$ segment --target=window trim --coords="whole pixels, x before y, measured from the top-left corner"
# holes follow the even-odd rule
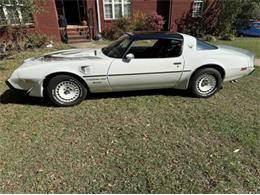
[[[130,7],[132,3],[130,2],[132,1],[128,2],[128,0],[121,0],[121,2],[115,2],[115,0],[110,0],[112,1],[108,3],[104,2],[107,0],[103,0],[104,20],[109,21],[113,20],[117,20],[121,18],[116,18],[115,15],[115,5],[120,5],[121,3],[121,13],[123,18],[125,15],[124,5],[130,5]],[[112,18],[107,18],[106,15],[105,6],[107,5],[111,5],[112,7]]]
[[[163,38],[159,37],[160,38],[133,38],[131,42],[128,46],[128,47],[125,52],[123,56],[122,55],[122,59],[126,59],[126,55],[127,55],[132,46],[135,41],[150,40],[158,40],[162,39],[173,40],[178,40],[178,39],[167,37]],[[140,59],[144,59],[142,60],[147,59],[172,59],[181,57],[183,54],[184,45],[184,41],[182,41],[181,51],[179,56],[173,57],[156,58],[133,58],[138,60]]]
[[[14,7],[13,3],[12,5],[10,0],[9,0],[8,2],[10,3],[5,3],[2,5],[0,5],[0,9],[2,9],[4,14],[5,21],[7,25],[16,26],[23,25],[27,26],[31,26],[35,23],[31,22],[27,22],[25,23],[24,24],[23,19],[21,8],[22,7],[25,5],[22,3],[21,4],[19,0],[15,0],[16,4]],[[15,9],[17,12],[18,13],[19,23],[11,23],[10,18],[9,18],[7,9],[8,7],[10,8],[15,7]],[[0,26],[4,26],[6,24],[2,25],[0,23]],[[33,17],[32,18],[33,20]]]
[[[194,18],[201,17],[202,14],[205,1],[203,0],[195,0],[193,1],[192,10],[192,17]],[[195,9],[195,5],[197,5],[197,4],[201,5],[199,7],[199,9]]]

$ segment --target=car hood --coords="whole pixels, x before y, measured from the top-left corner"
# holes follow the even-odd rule
[[[85,59],[98,59],[103,58],[105,57],[101,50],[102,49],[85,48],[83,49],[75,49],[63,50],[50,53],[43,56],[41,57],[48,59],[48,58],[51,59],[61,60],[66,59],[66,60]]]
[[[108,57],[104,55],[101,49],[85,48],[83,49],[73,49],[57,51],[50,53],[44,55],[40,57],[31,58],[24,61],[25,63],[32,62],[40,62],[38,61],[45,62],[66,61],[71,60],[81,60],[100,59],[104,59],[108,58]]]

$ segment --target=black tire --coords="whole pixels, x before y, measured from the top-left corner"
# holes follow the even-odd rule
[[[201,98],[208,98],[212,96],[220,89],[221,89],[222,83],[222,77],[219,71],[213,68],[206,68],[196,71],[190,80],[189,86],[189,90],[190,90],[193,96]]]
[[[56,106],[66,107],[73,106],[79,104],[86,98],[87,94],[87,90],[86,88],[80,81],[73,77],[68,75],[57,75],[49,80],[46,91],[47,96],[52,103]]]

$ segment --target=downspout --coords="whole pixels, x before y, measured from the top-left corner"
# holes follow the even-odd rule
[[[173,17],[173,4],[172,0],[170,0],[170,7],[169,5],[170,9],[169,14],[168,29],[170,31],[171,30]]]
[[[101,33],[101,25],[100,12],[99,0],[96,0],[97,13],[98,25],[98,32]]]

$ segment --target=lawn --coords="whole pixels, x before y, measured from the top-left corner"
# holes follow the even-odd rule
[[[20,93],[9,90],[4,83],[14,69],[26,58],[40,54],[40,51],[22,53],[11,59],[0,62],[0,92],[1,96],[0,119],[0,193],[170,193],[260,193],[260,136],[259,127],[260,68],[254,74],[242,79],[237,83],[224,83],[224,89],[210,99],[199,99],[188,97],[185,92],[170,90],[164,90],[92,95],[80,105],[72,108],[57,108],[49,106],[42,98],[32,98]]]
[[[211,42],[214,44],[228,45],[230,46],[242,48],[250,51],[254,53],[255,53],[257,58],[260,58],[260,38],[249,38],[245,37],[241,38],[237,37],[234,41],[225,41],[219,40],[215,42]]]

